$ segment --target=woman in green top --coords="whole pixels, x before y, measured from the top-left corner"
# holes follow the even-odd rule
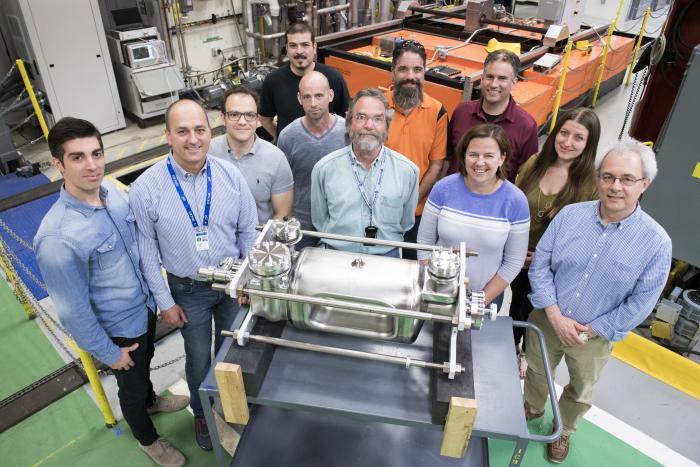
[[[561,208],[569,204],[595,199],[597,194],[595,181],[594,164],[600,133],[600,123],[596,114],[590,109],[579,107],[562,116],[548,137],[539,153],[532,156],[520,168],[515,183],[527,196],[531,219],[527,257],[523,269],[511,284],[512,296],[510,314],[515,320],[527,321],[532,306],[527,296],[531,291],[528,275],[528,268],[535,253],[535,247],[552,219]],[[522,351],[519,355],[520,374],[523,379],[527,366],[525,359],[525,346],[523,338]],[[516,349],[524,333],[524,328],[514,328]]]

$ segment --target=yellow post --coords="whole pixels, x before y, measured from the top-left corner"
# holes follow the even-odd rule
[[[24,65],[24,61],[20,59],[15,60],[22,78],[29,97],[38,120],[41,128],[45,139],[47,139],[49,131],[44,118],[41,108],[40,108],[35,94]]]
[[[88,379],[95,395],[99,408],[103,415],[106,427],[111,428],[117,425],[116,421],[100,380],[100,378],[91,355],[87,352],[76,345],[75,341],[69,340],[69,345],[77,351]]]
[[[620,0],[617,12],[608,30],[606,37],[605,45],[603,51],[601,63],[598,76],[595,87],[591,106],[594,108],[596,104],[605,69],[608,51],[610,47],[611,39],[623,6],[624,0]]]
[[[563,60],[562,65],[562,70],[557,90],[552,116],[549,132],[551,133],[553,131],[557,118],[562,96],[563,95],[564,87],[566,76],[568,69],[568,64],[570,56],[573,43],[570,37],[566,46]]]
[[[22,306],[29,319],[36,319],[36,314],[25,294],[19,282],[21,279],[18,277],[16,272],[9,257],[6,253],[5,243],[0,240],[0,263],[5,274],[7,283],[11,286],[18,301]]]
[[[638,37],[635,47],[633,57],[628,70],[626,81],[625,85],[628,86],[630,83],[633,69],[637,59],[640,48],[645,32],[645,28],[651,11],[649,7],[647,7],[645,13],[645,14]]]

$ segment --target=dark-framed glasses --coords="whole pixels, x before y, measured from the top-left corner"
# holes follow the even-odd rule
[[[622,185],[628,187],[632,187],[638,182],[643,180],[647,177],[644,177],[637,179],[630,175],[624,175],[620,177],[617,177],[609,173],[599,173],[599,178],[603,184],[608,185],[614,184],[616,180],[619,180]]]
[[[246,122],[251,122],[256,120],[259,115],[255,112],[245,112],[229,111],[225,113],[226,118],[231,121],[236,122],[240,120],[242,115]]]

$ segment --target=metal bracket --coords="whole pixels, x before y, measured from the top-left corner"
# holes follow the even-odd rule
[[[241,347],[245,346],[252,330],[257,320],[257,318],[253,313],[249,306],[247,309],[247,313],[240,327],[236,331],[236,343]]]
[[[461,370],[457,369],[458,365],[456,359],[456,350],[457,344],[458,328],[452,327],[451,331],[450,342],[450,349],[449,364],[448,379],[455,379],[455,373]]]

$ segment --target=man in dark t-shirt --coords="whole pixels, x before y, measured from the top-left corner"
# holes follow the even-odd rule
[[[286,32],[287,52],[289,63],[270,73],[264,80],[261,96],[259,113],[262,126],[276,139],[280,132],[290,123],[296,119],[304,116],[304,111],[297,98],[299,83],[303,75],[313,71],[317,71],[325,75],[335,96],[330,104],[330,112],[344,116],[350,100],[348,89],[344,79],[340,73],[334,69],[323,64],[315,62],[316,46],[313,32],[307,24],[302,22],[292,23]],[[273,120],[277,115],[277,125]]]

